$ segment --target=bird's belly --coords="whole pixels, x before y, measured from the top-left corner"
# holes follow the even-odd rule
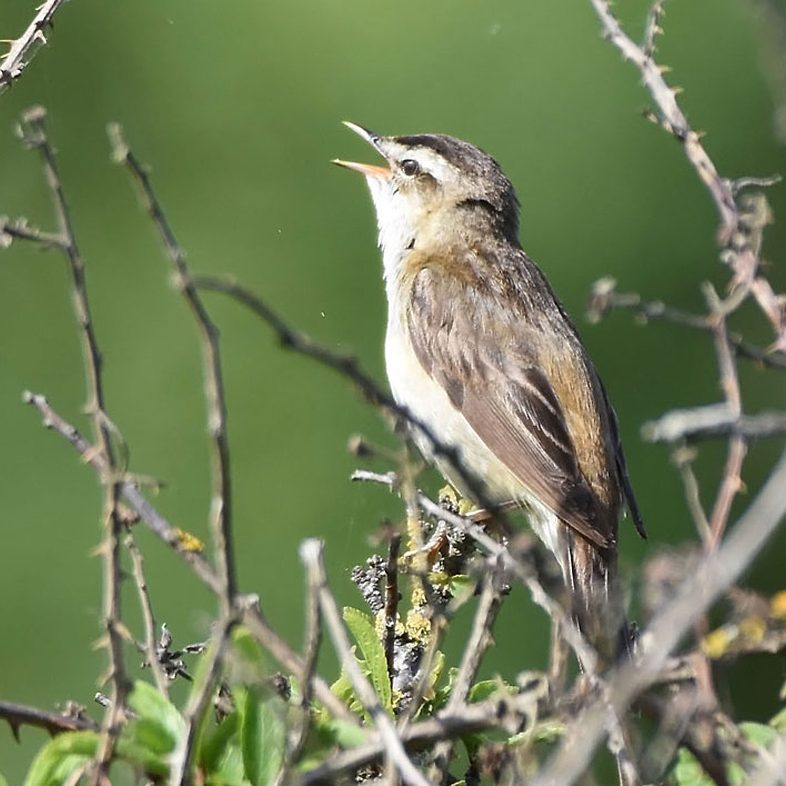
[[[455,449],[463,468],[471,474],[479,483],[486,502],[499,503],[516,500],[527,513],[532,528],[565,570],[564,543],[561,535],[563,528],[555,514],[550,510],[529,490],[524,482],[513,474],[486,445],[457,408],[453,405],[444,389],[428,374],[420,363],[405,332],[389,324],[385,345],[386,368],[392,393],[397,403],[405,407],[417,420],[425,425],[442,446]],[[462,476],[449,459],[436,455],[430,440],[414,428],[414,438],[421,452],[434,463],[446,479],[461,493],[470,499],[474,498]]]

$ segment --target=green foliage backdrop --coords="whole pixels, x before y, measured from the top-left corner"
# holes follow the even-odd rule
[[[157,188],[195,272],[230,273],[259,292],[298,326],[324,341],[353,352],[381,379],[384,303],[370,202],[359,179],[329,166],[331,157],[369,157],[369,152],[338,121],[349,118],[385,133],[443,131],[472,140],[497,156],[517,186],[523,207],[522,238],[578,321],[621,417],[633,479],[652,534],[646,547],[624,526],[623,559],[629,573],[660,545],[694,538],[678,481],[664,450],[640,442],[639,424],[671,407],[719,398],[713,354],[706,339],[663,326],[637,327],[621,313],[596,328],[581,322],[585,296],[593,280],[610,273],[627,289],[687,307],[700,306],[699,280],[726,281],[716,257],[714,208],[674,141],[640,117],[648,102],[635,74],[601,38],[589,3],[546,0],[349,2],[336,0],[218,3],[148,0],[126,3],[74,0],[60,10],[51,40],[16,86],[0,98],[0,212],[52,227],[48,197],[36,158],[20,149],[12,133],[19,111],[34,103],[45,104],[84,255],[96,326],[105,357],[109,411],[131,448],[131,470],[163,481],[157,504],[178,525],[207,538],[208,466],[198,346],[187,308],[167,285],[167,265],[123,173],[110,163],[104,126],[121,121],[138,153],[152,164]],[[85,395],[63,261],[18,243],[0,256],[0,697],[49,707],[70,697],[88,705],[105,658],[89,647],[99,631],[100,564],[88,555],[99,539],[100,496],[95,476],[21,404],[22,389],[44,392],[58,409],[90,433],[80,411]],[[344,447],[353,431],[387,442],[385,427],[342,381],[277,347],[262,326],[231,304],[209,301],[224,338],[235,486],[236,534],[242,587],[258,592],[268,616],[292,642],[302,635],[302,591],[296,544],[307,535],[323,536],[340,598],[354,601],[348,569],[368,553],[368,536],[396,506],[380,489],[351,487],[347,477],[356,463]],[[668,4],[659,59],[673,67],[692,124],[709,132],[707,147],[723,174],[768,174],[785,168],[772,128],[773,101],[762,74],[755,3],[744,0],[701,0]],[[209,598],[171,553],[140,532],[157,615],[182,642],[203,637]],[[537,664],[545,624],[522,596],[503,609],[492,666],[508,672]],[[28,728],[20,747],[0,728],[0,768],[13,784],[42,738]],[[756,410],[783,400],[784,386],[742,366],[747,405]],[[742,717],[768,717],[778,675],[765,674],[739,698]],[[759,562],[750,582],[767,591],[782,585],[783,536]],[[30,0],[2,0],[0,37],[10,38],[26,27],[36,4]],[[778,224],[767,235],[775,290],[784,290],[786,231]],[[779,446],[754,446],[744,480],[757,489]],[[633,31],[642,29],[647,3],[621,0],[616,9]],[[710,495],[722,453],[708,448],[698,469]],[[777,217],[786,217],[786,188],[769,192]]]

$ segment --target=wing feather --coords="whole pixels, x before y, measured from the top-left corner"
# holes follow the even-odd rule
[[[567,413],[564,405],[546,373],[538,349],[548,342],[566,363],[585,364],[589,362],[569,322],[566,335],[551,335],[552,342],[539,341],[550,328],[528,319],[525,300],[513,298],[515,309],[510,309],[510,288],[502,301],[478,295],[477,282],[434,264],[424,263],[412,278],[407,323],[411,344],[422,366],[445,390],[450,400],[493,454],[520,480],[522,485],[570,527],[599,548],[609,548],[615,543],[619,493],[614,449],[593,439],[580,440],[583,450],[594,450],[598,455],[580,455],[570,425],[602,423],[612,415],[598,410],[607,406],[599,382],[571,395],[569,405],[587,410]],[[583,465],[600,465],[613,488],[609,498],[601,500],[582,470]],[[455,310],[452,304],[472,302],[475,307],[461,314]]]

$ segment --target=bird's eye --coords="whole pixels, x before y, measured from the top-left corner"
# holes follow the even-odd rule
[[[410,159],[406,159],[401,162],[400,167],[403,174],[409,177],[412,177],[416,175],[421,171],[420,166],[415,160]]]

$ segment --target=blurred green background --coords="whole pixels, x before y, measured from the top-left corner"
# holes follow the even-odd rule
[[[714,207],[675,142],[640,116],[649,103],[635,73],[602,38],[589,2],[559,3],[548,0],[350,2],[334,0],[210,3],[187,0],[72,0],[58,14],[51,40],[16,86],[0,98],[0,212],[51,229],[53,217],[36,156],[21,149],[12,132],[20,111],[36,102],[45,105],[84,257],[96,326],[105,361],[108,409],[131,448],[131,469],[165,483],[154,503],[178,525],[206,538],[209,469],[197,333],[184,304],[168,285],[168,266],[123,171],[110,162],[104,126],[121,121],[136,152],[151,165],[158,192],[195,271],[233,275],[260,293],[295,325],[327,344],[355,353],[381,381],[384,304],[371,205],[360,178],[328,165],[333,156],[370,160],[367,148],[339,124],[349,118],[385,133],[447,132],[475,142],[496,156],[516,184],[523,207],[522,239],[576,318],[621,418],[631,471],[652,539],[644,545],[623,525],[624,569],[629,573],[659,547],[695,539],[667,450],[640,442],[640,424],[669,408],[720,398],[709,340],[662,324],[641,328],[621,313],[592,328],[581,317],[592,281],[612,274],[622,288],[688,308],[701,309],[700,280],[724,286],[728,272],[716,261]],[[86,397],[65,266],[61,258],[17,243],[0,256],[0,507],[0,697],[50,708],[70,698],[90,706],[105,657],[90,646],[99,633],[100,563],[89,554],[100,538],[100,494],[95,477],[20,401],[24,388],[45,393],[59,411],[90,433],[81,409]],[[342,380],[277,346],[261,323],[215,295],[208,301],[224,340],[233,459],[237,551],[242,589],[257,592],[271,621],[296,645],[301,639],[303,600],[297,545],[306,536],[324,536],[332,578],[342,602],[358,603],[348,572],[369,553],[368,539],[385,516],[399,517],[398,504],[380,488],[352,486],[347,477],[357,464],[344,447],[353,432],[393,446],[385,426]],[[658,52],[684,90],[683,104],[721,171],[728,176],[766,175],[786,168],[773,131],[773,98],[762,70],[760,5],[746,0],[696,0],[668,5]],[[176,558],[139,527],[157,617],[169,623],[179,644],[204,637],[213,601]],[[501,616],[489,668],[508,674],[542,664],[546,623],[518,588]],[[739,715],[765,718],[773,709],[782,665],[769,660],[736,700]],[[43,735],[24,728],[20,747],[0,725],[0,771],[17,783]],[[784,381],[742,365],[744,396],[750,411],[783,403]],[[782,535],[757,563],[748,582],[767,592],[784,586]],[[32,17],[36,0],[2,0],[0,38],[17,36]],[[766,252],[775,288],[784,289],[785,227],[777,224],[768,232]],[[781,445],[754,445],[743,477],[753,493]],[[706,499],[711,500],[724,450],[704,448],[698,468]],[[754,308],[745,310],[734,325],[764,345],[771,337]],[[619,0],[616,10],[638,37],[647,3]],[[769,193],[777,217],[786,216],[786,189],[781,185]],[[134,595],[128,592],[129,622],[138,631]]]

